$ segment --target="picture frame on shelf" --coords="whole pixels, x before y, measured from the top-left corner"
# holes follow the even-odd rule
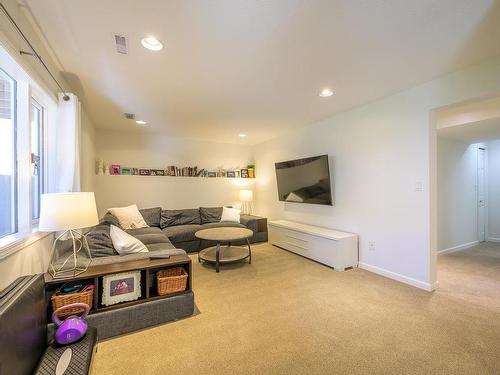
[[[159,176],[163,176],[165,175],[165,171],[160,169],[156,169],[158,170],[154,170],[155,174],[155,175]]]
[[[126,167],[121,167],[121,175],[132,175],[132,168]]]
[[[151,172],[149,169],[139,169],[139,175],[144,176],[149,176]]]
[[[139,169],[137,168],[132,168],[132,175],[139,175]]]
[[[217,172],[210,171],[207,173],[207,177],[212,178],[218,177],[217,176]]]
[[[248,173],[248,169],[244,168],[245,169],[241,169],[241,178],[247,178],[249,177]]]
[[[234,178],[236,177],[235,172],[236,171],[227,171],[226,176],[229,178]]]
[[[240,170],[236,170],[234,171],[235,177],[235,178],[239,178],[240,176]]]
[[[133,271],[131,272],[127,272],[103,276],[103,281],[102,304],[106,306],[110,306],[118,303],[137,300],[141,297],[141,271]]]
[[[112,164],[110,168],[111,170],[111,175],[120,175],[121,173],[121,169],[119,164]]]

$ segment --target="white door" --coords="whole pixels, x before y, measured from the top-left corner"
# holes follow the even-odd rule
[[[478,176],[477,187],[478,209],[478,240],[483,243],[486,239],[486,212],[485,181],[485,148],[478,148]]]

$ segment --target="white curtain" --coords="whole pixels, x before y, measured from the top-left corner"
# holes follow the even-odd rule
[[[73,94],[66,94],[71,98],[67,101],[64,101],[62,92],[58,94],[57,136],[57,164],[56,181],[55,183],[57,192],[76,192],[80,191],[80,138],[81,128],[80,103],[77,97]]]

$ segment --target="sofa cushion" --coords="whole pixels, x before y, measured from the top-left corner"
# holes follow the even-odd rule
[[[200,207],[199,210],[200,214],[201,224],[220,222],[221,217],[223,208],[221,207]]]
[[[204,224],[202,225],[202,229],[216,228],[221,227],[236,227],[245,228],[245,225],[236,222],[228,221],[224,221],[220,222],[210,223]]]
[[[86,237],[92,257],[103,257],[107,256],[116,255],[117,253],[114,248],[110,235],[110,224],[99,224],[86,233]]]
[[[139,211],[148,225],[152,227],[160,227],[161,215],[161,207],[154,207],[156,208],[140,209]]]
[[[159,243],[170,243],[168,237],[163,233],[161,229],[157,227],[148,227],[146,228],[139,228],[126,230],[126,232],[139,240],[146,245],[154,244]]]
[[[200,224],[200,214],[198,209],[182,209],[178,210],[163,210],[161,214],[161,229],[168,227],[173,226],[193,224]]]
[[[190,224],[186,225],[171,226],[164,228],[163,231],[173,243],[179,242],[192,241],[196,240],[195,233],[197,231],[203,229],[203,226],[198,224]]]

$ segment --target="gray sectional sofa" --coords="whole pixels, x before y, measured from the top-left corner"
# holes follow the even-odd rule
[[[240,223],[232,222],[221,222],[222,207],[202,207],[193,209],[167,210],[158,207],[139,210],[149,227],[125,230],[126,232],[137,238],[147,246],[150,251],[162,251],[170,254],[183,253],[180,249],[189,252],[195,252],[215,244],[209,241],[201,241],[195,237],[195,232],[205,228],[221,227],[225,226],[244,227],[252,230],[254,234],[250,241],[251,243],[267,241],[267,232],[259,228],[258,221],[260,217],[248,215],[241,215]],[[98,225],[90,230],[86,235],[92,255],[96,257],[104,257],[117,256],[109,234],[110,224],[120,227],[118,220],[111,213],[106,213]]]

